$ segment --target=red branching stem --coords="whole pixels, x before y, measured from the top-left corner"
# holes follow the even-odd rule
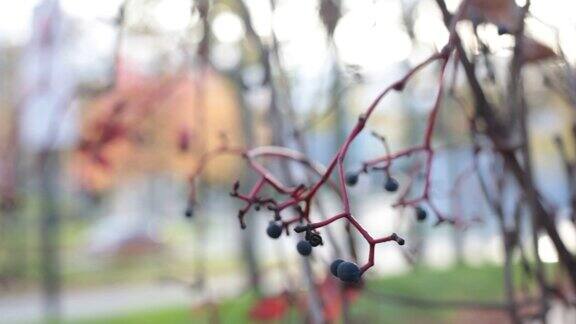
[[[339,219],[346,217],[349,214],[345,213],[340,213],[325,220],[308,225],[307,228],[313,230],[317,228],[325,226]]]
[[[401,157],[407,157],[413,154],[423,151],[424,147],[420,146],[411,147],[394,153],[387,154],[384,156],[369,160],[363,162],[362,167],[362,171],[368,172],[369,168],[373,167],[385,161],[385,168],[392,161]]]
[[[375,248],[377,244],[393,241],[397,241],[398,239],[397,235],[396,234],[392,234],[392,235],[387,236],[377,239],[373,239],[368,241],[369,243],[369,257],[367,262],[360,269],[362,274],[370,268],[375,264]]]
[[[357,123],[329,165],[325,174],[314,186],[310,191],[307,197],[312,197],[337,166],[343,207],[344,211],[326,220],[294,229],[298,231],[317,229],[327,225],[338,219],[345,218],[364,238],[370,246],[369,260],[361,269],[362,273],[374,265],[374,253],[375,245],[393,240],[398,242],[403,241],[395,234],[379,239],[375,239],[362,227],[351,213],[349,199],[346,187],[344,168],[344,161],[350,146],[359,133],[363,130],[368,119],[372,114],[381,100],[392,90],[402,90],[407,82],[415,73],[428,64],[437,60],[441,60],[440,81],[435,101],[428,119],[423,144],[392,154],[387,152],[386,156],[378,159],[374,164],[384,162],[388,165],[396,158],[407,156],[413,153],[422,151],[427,155],[425,167],[426,174],[424,192],[420,198],[408,201],[401,201],[395,205],[401,206],[416,205],[426,200],[437,216],[439,221],[443,221],[447,219],[429,198],[431,178],[431,170],[434,153],[432,146],[432,136],[440,107],[443,90],[443,82],[447,65],[453,45],[451,41],[444,50],[433,55],[423,62],[412,69],[401,79],[385,89],[379,94],[368,108],[359,118]],[[364,163],[362,170],[366,171],[372,164]]]
[[[408,201],[402,201],[399,205],[414,205],[429,199],[430,173],[433,155],[431,144],[433,131],[440,105],[443,88],[443,80],[450,52],[446,50],[435,54],[409,71],[403,78],[383,90],[359,118],[357,123],[327,167],[323,171],[300,153],[277,147],[260,148],[249,150],[224,146],[203,156],[200,160],[198,167],[190,179],[195,179],[204,169],[209,160],[221,154],[233,154],[243,156],[254,171],[261,175],[260,180],[253,187],[248,195],[242,195],[237,192],[239,185],[235,185],[232,195],[246,202],[246,206],[240,210],[238,215],[241,226],[245,228],[244,216],[255,203],[257,207],[263,205],[276,212],[276,218],[281,219],[280,212],[289,207],[295,207],[299,212],[297,216],[281,223],[288,233],[288,226],[295,223],[304,221],[308,224],[295,227],[296,232],[315,230],[343,218],[357,230],[368,243],[370,247],[370,254],[368,262],[361,268],[362,273],[374,265],[374,249],[377,244],[391,241],[404,242],[396,234],[376,239],[371,236],[352,214],[345,180],[344,161],[352,143],[365,127],[367,121],[383,98],[392,90],[401,91],[414,74],[427,65],[437,60],[441,60],[440,84],[435,102],[429,117],[423,144],[395,153],[387,152],[386,156],[364,163],[364,169],[382,162],[390,164],[392,160],[419,152],[427,153],[425,189],[422,197]],[[269,170],[255,160],[258,157],[277,157],[296,161],[311,169],[320,175],[320,179],[308,190],[302,185],[293,188],[286,186],[276,179]],[[336,168],[339,180],[338,188],[344,211],[321,222],[310,223],[311,202],[323,185],[330,182],[330,177]],[[265,186],[269,185],[279,193],[291,196],[286,201],[278,202],[273,199],[263,199],[257,196]],[[440,212],[429,200],[430,205],[440,219],[443,219]],[[303,212],[299,207],[301,202],[305,203]]]
[[[427,120],[426,128],[422,143],[416,146],[408,148],[393,154],[387,153],[385,156],[370,160],[363,163],[362,170],[367,171],[370,167],[374,168],[378,164],[384,162],[386,168],[395,159],[409,156],[415,153],[423,152],[426,156],[424,170],[425,176],[423,193],[418,197],[408,200],[404,194],[399,199],[393,206],[398,207],[417,206],[423,203],[427,203],[434,212],[439,223],[446,221],[452,221],[446,217],[431,199],[430,194],[432,167],[433,160],[435,152],[432,146],[432,138],[441,104],[442,95],[444,90],[444,80],[446,68],[448,64],[449,54],[444,54],[440,56],[442,60],[439,78],[439,86],[437,92],[435,101]],[[440,54],[449,52],[443,51]]]
[[[297,222],[307,221],[308,225],[298,226],[294,229],[298,232],[315,230],[343,218],[355,228],[370,245],[370,256],[368,261],[361,269],[363,273],[374,264],[374,251],[375,245],[393,240],[398,242],[402,240],[395,234],[377,239],[373,238],[351,213],[350,203],[345,181],[344,162],[347,154],[352,143],[365,127],[367,121],[374,111],[381,100],[392,90],[402,90],[406,83],[418,71],[425,66],[437,60],[441,60],[440,84],[435,102],[429,117],[423,144],[418,146],[394,153],[365,164],[363,168],[382,162],[389,164],[393,159],[423,151],[427,154],[426,165],[426,181],[424,194],[418,199],[402,202],[403,205],[413,205],[428,199],[428,193],[430,185],[430,175],[433,153],[431,146],[431,140],[435,123],[439,109],[443,90],[443,80],[449,56],[448,50],[433,55],[428,59],[411,70],[401,79],[383,90],[359,118],[357,123],[324,172],[320,173],[320,179],[307,191],[300,186],[295,188],[288,188],[279,181],[264,167],[253,159],[258,156],[266,156],[286,158],[298,161],[316,170],[305,157],[287,153],[279,148],[272,150],[257,149],[243,153],[252,169],[263,177],[252,189],[248,196],[242,196],[234,191],[234,195],[247,202],[246,206],[238,212],[241,226],[245,227],[244,215],[253,204],[262,204],[257,195],[267,183],[280,193],[290,195],[289,200],[279,203],[274,200],[268,201],[269,209],[279,212],[289,207],[299,206],[299,203],[304,202],[304,209],[299,215],[282,223],[287,232],[288,226]],[[338,189],[343,205],[343,212],[320,222],[310,223],[309,218],[311,202],[321,187],[328,182],[335,168],[339,177]],[[441,214],[435,206],[428,202],[440,218]],[[231,153],[239,154],[238,150]]]
[[[289,187],[285,185],[280,181],[265,167],[256,160],[259,158],[279,158],[297,162],[307,168],[318,176],[324,175],[325,171],[322,165],[312,162],[302,153],[281,147],[269,146],[248,150],[241,147],[232,147],[224,144],[219,147],[202,155],[199,160],[195,170],[191,173],[190,180],[190,189],[189,204],[194,205],[196,201],[195,181],[213,159],[225,155],[233,155],[243,157],[247,162],[250,168],[260,175],[260,179],[252,188],[248,194],[242,194],[238,192],[239,187],[239,183],[237,182],[231,195],[245,202],[247,205],[240,209],[238,215],[241,226],[245,227],[244,217],[253,205],[258,209],[263,206],[276,212],[276,219],[280,218],[279,213],[283,210],[289,207],[298,208],[299,203],[306,200],[307,187],[303,184],[293,187]],[[263,198],[260,195],[267,185],[272,188],[277,192],[291,197],[285,201],[280,202],[272,198]],[[300,213],[298,221],[304,220],[309,222],[308,214]],[[331,181],[329,183],[331,187],[337,188]],[[306,201],[306,205],[309,205],[309,201]]]
[[[314,231],[339,219],[344,219],[358,231],[370,246],[368,261],[361,268],[361,274],[374,265],[375,245],[395,240],[401,246],[405,241],[395,234],[379,238],[373,238],[352,214],[346,183],[346,178],[344,170],[344,163],[351,144],[364,129],[368,120],[384,97],[393,90],[402,91],[409,80],[422,69],[433,62],[440,61],[439,85],[433,106],[428,117],[423,140],[421,144],[392,154],[386,148],[386,155],[363,163],[361,171],[366,172],[382,163],[388,168],[394,159],[408,156],[414,153],[422,152],[426,154],[424,191],[420,197],[407,201],[405,195],[394,206],[416,206],[426,201],[430,207],[436,214],[439,222],[447,220],[430,198],[431,172],[434,153],[432,146],[432,138],[440,109],[444,85],[445,71],[451,55],[455,48],[456,34],[455,28],[458,21],[463,15],[468,1],[465,0],[453,18],[449,28],[450,37],[447,45],[438,53],[433,54],[427,59],[410,70],[400,79],[383,90],[372,102],[364,113],[360,115],[356,124],[325,170],[319,172],[309,160],[297,153],[291,153],[281,148],[267,149],[263,148],[250,151],[243,151],[242,155],[247,159],[251,168],[262,176],[261,180],[253,187],[248,196],[243,196],[237,193],[238,184],[235,185],[233,194],[248,203],[239,213],[240,223],[244,227],[243,216],[253,204],[261,205],[266,204],[269,209],[275,211],[275,219],[281,220],[280,212],[289,207],[296,209],[298,215],[281,223],[288,233],[288,226],[297,223],[301,223],[294,227],[295,233]],[[302,185],[293,188],[285,186],[279,181],[263,166],[255,161],[256,156],[278,157],[297,161],[315,171],[321,177],[308,189]],[[322,186],[330,182],[330,178],[336,169],[339,180],[337,189],[342,202],[343,211],[323,221],[312,223],[309,217],[312,202]],[[273,199],[263,199],[257,196],[267,183],[279,193],[290,196],[287,200],[280,203]],[[303,202],[304,210],[300,207]]]

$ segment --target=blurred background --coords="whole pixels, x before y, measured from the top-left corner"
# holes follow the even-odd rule
[[[256,180],[241,158],[228,156],[211,160],[199,181],[199,197],[191,217],[185,217],[190,178],[205,153],[218,147],[225,133],[228,143],[244,147],[279,145],[305,152],[312,159],[326,165],[339,148],[359,116],[379,92],[447,43],[448,33],[435,0],[22,0],[0,2],[0,323],[68,322],[73,323],[235,323],[259,321],[304,322],[310,319],[302,303],[286,301],[285,295],[325,293],[337,285],[324,279],[335,252],[330,241],[315,250],[313,260],[303,261],[296,251],[296,235],[271,240],[265,235],[271,212],[254,210],[247,216],[248,228],[241,231],[236,214],[242,205],[228,194],[237,179],[244,191]],[[325,321],[337,322],[346,317],[350,322],[409,323],[498,323],[508,321],[500,303],[504,300],[502,233],[475,177],[460,178],[473,160],[467,119],[457,99],[444,99],[433,143],[438,149],[432,168],[433,198],[439,209],[467,220],[465,226],[436,225],[433,216],[418,223],[411,208],[392,208],[398,194],[383,191],[384,174],[361,175],[358,185],[349,189],[356,218],[376,237],[396,232],[406,239],[406,245],[385,244],[376,249],[376,265],[365,274],[365,287],[343,302],[324,299]],[[530,100],[529,124],[535,183],[556,212],[558,230],[572,252],[576,244],[570,197],[562,156],[557,152],[553,137],[572,133],[575,86],[572,68],[576,61],[576,3],[568,0],[533,0],[525,23],[531,42],[524,68],[526,98]],[[523,6],[525,1],[475,1],[476,11],[468,13],[458,27],[463,42],[477,61],[477,74],[495,100],[505,100],[507,91],[502,81],[513,53],[514,37],[505,31],[512,19],[502,6]],[[420,142],[438,89],[438,66],[432,65],[421,71],[403,92],[390,94],[381,103],[366,127],[385,136],[393,152]],[[384,154],[384,147],[366,131],[353,143],[345,166],[355,170],[366,160]],[[537,258],[528,250],[527,261],[538,259],[550,275],[558,273],[558,256],[547,235],[534,239]],[[463,102],[472,101],[464,74],[458,70],[444,80]],[[404,189],[418,163],[418,156],[395,162],[394,175]],[[548,315],[550,323],[571,323],[575,312],[552,301]],[[322,192],[323,206],[330,216],[342,208],[336,195]],[[507,214],[514,209],[518,190],[511,185],[501,197]],[[349,238],[342,223],[329,226],[342,249]],[[511,262],[519,286],[523,286],[522,256],[514,255]],[[367,258],[367,245],[359,236],[352,236],[360,260]],[[460,0],[446,1],[450,11],[457,10]],[[315,288],[306,283],[311,277],[323,282]],[[567,139],[567,155],[573,156],[573,141]],[[280,174],[284,166],[272,165],[269,169]],[[423,188],[416,178],[415,195]],[[302,178],[299,166],[290,166]]]

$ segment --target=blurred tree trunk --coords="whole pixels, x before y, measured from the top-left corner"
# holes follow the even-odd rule
[[[58,203],[58,194],[60,189],[59,182],[60,169],[58,152],[51,150],[45,150],[39,153],[39,166],[38,173],[41,204],[40,217],[40,248],[41,270],[43,293],[45,315],[48,322],[56,322],[60,319],[61,307],[60,297],[61,289],[61,271],[59,246],[60,240],[60,213]]]
[[[516,181],[518,187],[528,199],[534,219],[538,222],[540,227],[547,233],[558,253],[559,259],[569,276],[572,288],[576,287],[576,258],[572,254],[561,237],[556,227],[556,223],[552,211],[537,193],[536,185],[531,175],[530,166],[524,165],[514,150],[510,148],[511,142],[509,125],[503,124],[496,111],[496,107],[488,98],[477,76],[474,65],[467,56],[463,45],[457,36],[455,40],[456,48],[460,54],[459,59],[474,98],[475,120],[485,126],[484,132],[489,139],[505,162],[508,172]],[[444,18],[445,25],[450,25],[451,15],[446,6],[445,0],[436,0]],[[519,139],[523,146],[528,145],[521,139],[529,139],[528,135]],[[508,94],[516,103],[520,103],[513,94]],[[514,57],[520,57],[515,52]],[[516,45],[514,50],[521,47]],[[524,109],[518,105],[517,108]],[[517,69],[520,71],[520,64]],[[512,76],[511,80],[516,79]]]
[[[347,113],[343,102],[344,98],[343,92],[344,90],[344,86],[342,80],[343,76],[338,63],[338,58],[336,50],[334,50],[333,64],[332,69],[332,83],[330,91],[331,93],[329,107],[328,109],[334,109],[335,113],[335,125],[334,129],[335,149],[332,151],[337,152],[339,149],[341,144],[345,142],[346,136],[348,132],[347,129]],[[345,229],[347,234],[345,239],[347,240],[345,245],[348,249],[352,259],[357,262],[358,258],[355,237],[352,233],[352,231],[350,223],[345,223]],[[342,256],[338,255],[338,257],[344,257]],[[336,48],[335,44],[332,45]],[[351,199],[355,199],[352,196]]]
[[[448,188],[454,184],[458,177],[454,170],[461,170],[464,165],[467,161],[459,157],[460,153],[455,149],[453,150],[448,150],[446,156],[445,171]],[[451,115],[444,114],[440,114],[436,131],[437,137],[444,143],[450,146],[450,139],[456,138],[457,134],[449,127],[454,124],[450,119]],[[454,243],[455,261],[457,265],[464,265],[465,261],[464,254],[464,233],[461,228],[456,227],[452,227],[450,231]],[[465,215],[453,215],[453,217],[460,218]],[[465,213],[465,210],[457,211],[452,211]],[[459,199],[456,197],[451,197],[451,199]],[[445,206],[448,208],[451,206]]]
[[[405,108],[400,113],[402,118],[405,119],[405,126],[401,128],[403,129],[402,137],[399,144],[405,145],[419,141],[421,135],[413,131],[415,129],[423,129],[423,122],[418,115],[416,104],[413,98],[415,98],[414,89],[411,87],[407,87],[404,91],[404,95],[401,96],[402,104]],[[409,264],[414,268],[421,266],[423,261],[425,250],[425,244],[426,232],[423,226],[416,222],[413,222],[409,230],[409,234],[414,240],[415,244],[412,244],[413,249],[413,253],[409,254],[410,258],[406,254],[402,254],[407,262]],[[410,68],[408,62],[405,62],[406,68]],[[412,210],[408,210],[408,213],[412,213]],[[407,171],[410,167],[405,168]]]
[[[291,135],[286,132],[289,126],[287,122],[295,126],[296,120],[289,120],[292,115],[285,118],[279,105],[280,95],[277,86],[274,81],[274,76],[272,71],[270,49],[259,36],[254,29],[250,13],[244,1],[240,0],[237,2],[239,14],[246,30],[248,39],[253,42],[258,50],[258,59],[264,70],[264,80],[263,85],[268,86],[271,95],[268,112],[270,120],[270,130],[272,134],[272,144],[288,147],[287,135]],[[310,258],[304,258],[303,263],[303,271],[307,284],[309,296],[308,301],[309,312],[312,323],[320,323],[324,322],[322,308],[319,295],[315,283],[314,273],[311,271]],[[286,161],[282,160],[281,170],[284,180],[288,183],[294,185],[296,180],[292,171]],[[275,2],[271,1],[272,8],[274,9]],[[288,92],[290,88],[283,89]]]
[[[240,231],[242,240],[242,251],[244,258],[246,267],[251,285],[258,295],[262,294],[259,266],[257,255],[255,248],[255,226],[247,226],[245,229]],[[247,103],[243,93],[242,84],[243,84],[241,72],[239,71],[231,76],[234,79],[237,86],[237,96],[241,111],[241,116],[242,128],[244,132],[245,143],[246,147],[250,148],[255,146],[254,122],[254,117]],[[247,177],[246,182],[252,184],[257,180],[251,172]]]

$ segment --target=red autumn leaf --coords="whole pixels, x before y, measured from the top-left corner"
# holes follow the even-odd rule
[[[539,42],[534,39],[527,37],[523,38],[522,51],[522,63],[532,63],[550,58],[556,57],[556,53],[549,47]]]
[[[94,151],[92,157],[94,162],[99,166],[105,169],[109,169],[111,166],[111,165],[108,159],[104,157],[102,153],[98,151]]]
[[[92,143],[87,139],[81,139],[77,147],[77,150],[82,153],[86,154],[86,153],[90,152],[90,151],[92,147]]]
[[[181,129],[178,136],[178,146],[179,150],[183,153],[188,151],[190,148],[190,133],[185,129]]]
[[[472,20],[487,21],[505,29],[509,32],[513,32],[520,13],[521,8],[516,4],[514,0],[472,0],[468,3],[467,12],[467,17]]]
[[[513,5],[516,6],[515,1],[513,0],[470,0],[468,4],[469,8],[472,7],[485,11],[500,11],[507,10],[507,8]]]
[[[285,295],[280,295],[262,298],[255,303],[250,310],[250,317],[255,320],[267,321],[280,319],[285,316],[289,309],[289,303]]]
[[[112,112],[113,115],[117,115],[123,112],[125,109],[127,105],[127,102],[122,100],[120,101],[115,103],[113,107]]]
[[[338,319],[342,311],[342,294],[340,290],[341,283],[332,277],[328,276],[318,286],[318,290],[322,299],[324,307],[324,316],[327,321],[334,321]],[[351,286],[345,286],[343,294],[349,304],[358,299],[360,295],[360,291],[359,287]]]
[[[126,134],[127,133],[126,129],[122,126],[116,123],[108,123],[102,127],[102,132],[98,141],[101,144],[108,144],[115,140],[120,138]]]

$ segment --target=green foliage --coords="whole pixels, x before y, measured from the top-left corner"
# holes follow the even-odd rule
[[[502,286],[502,269],[494,266],[485,266],[477,268],[463,266],[445,270],[434,270],[422,268],[405,275],[370,281],[367,285],[374,291],[390,294],[415,297],[437,301],[448,300],[471,301],[490,301],[501,300],[503,295]],[[439,309],[422,309],[414,307],[409,307],[380,300],[368,294],[364,294],[351,310],[355,319],[368,322],[374,322],[378,320],[384,323],[394,322],[399,323],[414,323],[424,321],[428,323],[443,323],[454,314],[455,310]]]

